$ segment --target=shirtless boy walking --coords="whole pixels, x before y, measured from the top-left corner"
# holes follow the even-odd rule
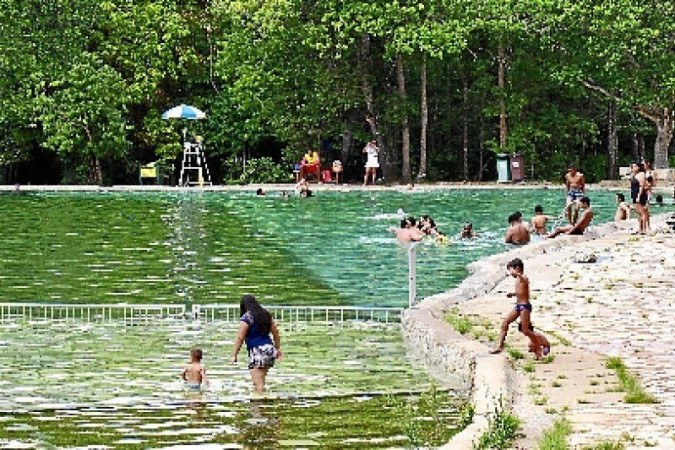
[[[515,296],[517,301],[514,309],[509,312],[502,322],[499,340],[496,348],[489,352],[493,354],[501,353],[504,349],[504,345],[509,325],[519,318],[522,326],[522,333],[526,335],[530,341],[530,345],[535,351],[535,357],[538,361],[542,356],[542,346],[537,337],[530,327],[532,306],[529,300],[529,280],[524,274],[524,263],[518,258],[511,260],[507,265],[507,270],[510,275],[515,278],[515,292],[507,294],[508,299]]]

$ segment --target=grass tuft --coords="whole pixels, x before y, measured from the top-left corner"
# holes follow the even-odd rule
[[[520,420],[515,416],[503,411],[498,411],[490,420],[490,425],[488,431],[482,435],[476,447],[477,450],[496,449],[507,449],[511,448],[511,444],[517,436],[517,430],[520,425]]]
[[[609,357],[606,363],[606,367],[615,371],[619,383],[620,391],[625,393],[624,400],[626,403],[633,404],[653,404],[659,402],[652,395],[646,392],[635,375],[631,373],[619,357]]]
[[[567,440],[572,431],[571,423],[567,419],[563,418],[555,421],[552,427],[544,432],[538,444],[538,450],[567,450],[569,447]]]

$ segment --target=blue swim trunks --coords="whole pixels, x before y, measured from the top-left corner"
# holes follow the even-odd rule
[[[526,310],[530,312],[532,311],[532,306],[530,303],[520,304],[522,303],[517,303],[515,306],[515,310],[519,313],[524,310]]]
[[[580,199],[584,196],[584,193],[580,190],[576,189],[572,189],[568,191],[567,196],[571,201],[576,201]]]
[[[199,383],[192,383],[186,382],[185,385],[186,388],[191,391],[200,391],[201,389],[201,384]]]

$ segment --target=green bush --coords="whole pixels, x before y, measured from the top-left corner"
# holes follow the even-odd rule
[[[224,171],[226,175],[223,181],[226,184],[274,183],[287,183],[293,181],[293,174],[291,168],[287,165],[275,163],[271,158],[266,157],[248,160],[245,166],[237,158],[231,157],[224,162]]]
[[[498,411],[490,421],[490,426],[488,431],[480,437],[477,447],[478,450],[489,449],[508,449],[515,438],[517,430],[520,425],[520,420],[516,417],[503,411]]]
[[[567,442],[567,437],[571,434],[572,430],[571,424],[568,420],[563,418],[555,421],[552,427],[544,432],[538,446],[539,450],[566,450],[570,448]]]

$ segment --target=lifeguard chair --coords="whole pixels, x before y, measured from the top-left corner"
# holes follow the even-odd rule
[[[212,184],[202,145],[203,139],[201,136],[195,136],[194,142],[186,141],[183,146],[184,150],[179,182],[181,186],[192,186],[196,185],[200,186]]]

